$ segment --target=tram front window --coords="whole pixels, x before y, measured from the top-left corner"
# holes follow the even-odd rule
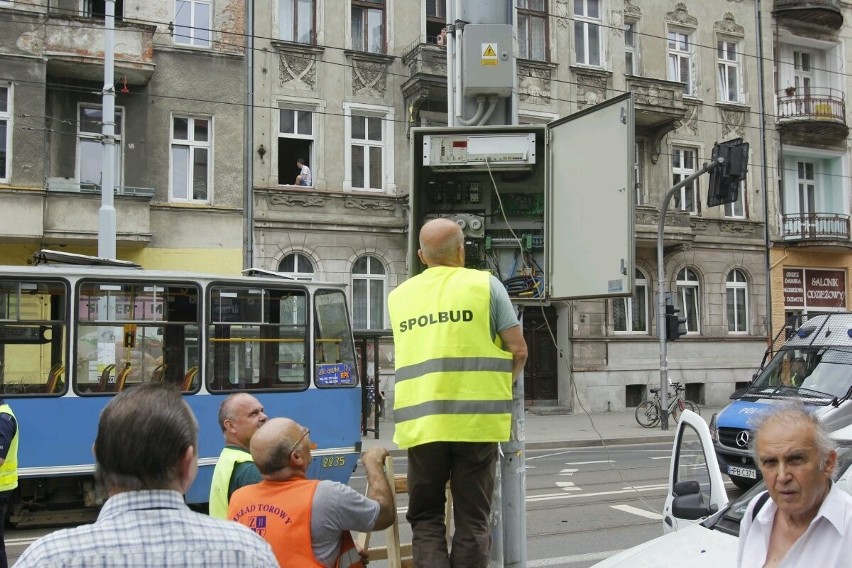
[[[58,394],[64,392],[66,383],[65,366],[67,331],[67,288],[65,284],[55,281],[0,280],[0,391],[3,395],[26,394]]]
[[[316,380],[316,385],[329,387],[342,386],[352,386],[357,384],[357,379],[354,348],[350,324],[344,294],[337,290],[320,290],[314,295],[316,318],[314,343]]]
[[[76,390],[82,394],[117,392],[132,385],[144,382],[163,382],[176,385],[184,391],[197,390],[199,330],[198,305],[199,293],[196,285],[111,282],[82,282],[79,289],[76,359]]]

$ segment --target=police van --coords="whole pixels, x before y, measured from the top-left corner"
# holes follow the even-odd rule
[[[736,486],[745,489],[755,484],[761,476],[751,455],[752,423],[760,414],[773,405],[791,401],[801,401],[818,414],[831,432],[852,423],[852,313],[833,313],[812,316],[798,326],[790,325],[785,327],[786,340],[759,371],[748,387],[734,393],[730,404],[711,419],[710,428],[721,471],[729,476]]]

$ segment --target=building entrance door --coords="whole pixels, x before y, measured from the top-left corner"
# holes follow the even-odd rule
[[[525,405],[556,405],[558,397],[557,382],[557,376],[558,352],[553,340],[556,336],[556,324],[557,316],[554,308],[528,307],[524,312],[524,335],[528,349],[528,357],[524,371],[524,383]]]

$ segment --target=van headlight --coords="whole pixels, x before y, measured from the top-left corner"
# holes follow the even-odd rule
[[[718,414],[714,413],[711,418],[709,425],[709,429],[711,437],[714,443],[719,443],[717,424],[716,423],[717,415]]]

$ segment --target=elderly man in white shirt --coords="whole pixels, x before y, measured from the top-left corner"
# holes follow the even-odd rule
[[[764,493],[752,500],[741,524],[737,567],[742,568],[836,568],[852,566],[852,497],[833,484],[831,478],[837,459],[835,445],[818,419],[800,404],[769,412],[761,418],[755,430],[753,454],[767,485],[769,500]]]

